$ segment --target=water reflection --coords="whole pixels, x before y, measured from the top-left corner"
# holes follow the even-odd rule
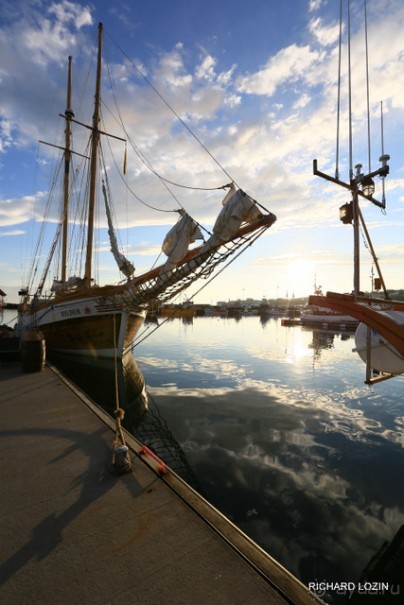
[[[266,550],[306,583],[317,580],[340,581],[357,581],[383,542],[390,541],[404,522],[404,487],[400,479],[404,460],[404,425],[401,393],[402,379],[374,390],[363,385],[363,368],[352,352],[352,340],[349,334],[325,333],[297,328],[281,329],[279,323],[271,320],[263,327],[257,318],[243,318],[242,322],[196,320],[190,332],[173,325],[170,333],[161,333],[153,345],[139,347],[138,358],[152,393],[209,499]],[[327,595],[330,601],[337,601],[337,595]]]
[[[175,439],[165,420],[161,415],[154,400],[147,392],[144,378],[132,354],[129,353],[115,363],[113,360],[102,359],[78,361],[77,357],[65,355],[53,355],[52,361],[67,376],[87,394],[112,416],[114,412],[118,395],[119,406],[125,410],[125,416],[121,425],[150,448],[186,481],[196,489],[200,488],[195,476],[185,457],[183,450]]]
[[[175,433],[208,498],[258,543],[306,582],[319,578],[357,578],[374,552],[375,545],[394,533],[396,526],[404,523],[403,498],[397,443],[390,442],[386,448],[385,435],[374,436],[370,443],[358,428],[355,418],[344,418],[344,432],[340,431],[331,417],[327,406],[314,408],[308,401],[298,403],[268,395],[263,407],[262,393],[250,389],[211,394],[205,390],[185,395],[172,386],[168,395],[166,389],[152,389],[170,426],[175,426]]]
[[[402,378],[374,387],[364,386],[363,363],[352,353],[353,341],[350,335],[281,327],[279,320],[270,319],[263,325],[257,317],[234,320],[196,318],[191,325],[178,320],[169,321],[136,349],[136,359],[142,374],[133,358],[124,364],[119,384],[126,406],[133,411],[126,416],[126,426],[266,550],[303,581],[357,582],[369,568],[369,563],[385,542],[390,542],[404,523],[404,488],[401,477],[404,460],[404,415],[402,399]],[[109,375],[98,367],[86,388],[94,399],[114,409],[113,368]],[[327,600],[338,603],[338,595],[328,594]],[[82,371],[72,376],[79,383]],[[148,397],[142,373],[146,376]],[[404,592],[404,578],[399,579]]]
[[[148,400],[144,378],[132,354],[125,355],[123,359],[115,364],[114,360],[99,358],[84,358],[79,360],[76,356],[52,353],[51,361],[58,367],[76,384],[109,413],[113,414],[116,407],[117,394],[120,405],[131,418],[133,423],[140,424],[148,410]]]

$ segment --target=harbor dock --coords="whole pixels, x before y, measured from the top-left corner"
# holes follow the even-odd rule
[[[31,373],[22,372],[20,363],[0,363],[0,475],[2,490],[0,502],[0,602],[4,605],[69,605],[73,604],[112,605],[123,603],[149,605],[272,605],[322,603],[307,588],[155,457],[132,436],[124,433],[131,454],[132,470],[125,474],[115,474],[112,462],[112,445],[115,434],[115,420],[54,368],[46,367],[43,371]]]

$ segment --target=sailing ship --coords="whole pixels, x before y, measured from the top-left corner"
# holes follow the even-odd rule
[[[101,89],[103,26],[99,23],[96,68],[96,79],[92,125],[88,126],[76,120],[72,107],[72,58],[68,62],[67,95],[67,108],[63,116],[65,120],[65,139],[61,149],[61,163],[64,167],[63,188],[63,206],[58,227],[43,274],[35,291],[30,287],[22,288],[19,321],[20,330],[34,329],[43,333],[48,351],[86,358],[120,358],[133,347],[133,342],[144,320],[149,306],[158,307],[171,301],[197,280],[205,280],[206,284],[213,278],[218,267],[222,269],[236,258],[276,221],[276,217],[233,183],[220,187],[228,190],[212,231],[205,240],[199,225],[181,206],[177,223],[171,228],[163,243],[162,249],[168,259],[162,264],[136,277],[133,265],[120,250],[113,220],[113,212],[107,168],[98,166],[103,162],[102,140],[112,136],[101,130]],[[86,164],[89,175],[86,226],[87,230],[84,274],[78,275],[68,273],[68,249],[70,182],[70,163],[75,151],[71,146],[72,126],[89,129],[89,155],[82,158]],[[93,275],[94,234],[96,201],[100,197],[104,199],[111,249],[124,280],[116,285],[97,285]],[[56,250],[61,243],[60,270],[49,292],[45,292],[45,285]],[[196,241],[203,239],[200,245],[191,247]],[[102,197],[97,195],[102,187]]]
[[[309,304],[318,305],[355,318],[359,323],[355,335],[355,350],[366,364],[366,376],[365,383],[370,384],[385,380],[404,372],[404,303],[390,298],[359,202],[365,200],[384,211],[386,207],[385,180],[389,173],[389,164],[390,156],[384,152],[383,118],[383,106],[381,102],[381,154],[379,158],[380,166],[375,170],[371,170],[370,153],[370,128],[369,79],[367,71],[367,95],[368,142],[369,172],[363,171],[363,165],[359,163],[353,167],[352,109],[349,101],[349,181],[345,182],[340,178],[338,165],[340,93],[340,81],[338,87],[337,154],[335,177],[324,173],[318,169],[317,160],[313,160],[313,174],[337,185],[350,192],[351,200],[339,208],[340,219],[342,223],[353,227],[353,291],[349,294],[327,292],[325,296],[314,295],[309,297]],[[361,290],[360,277],[361,266],[360,259],[360,234],[361,230],[378,275],[373,282],[373,268],[372,272],[372,293],[374,284],[376,290],[382,290],[384,298],[365,295]],[[348,15],[348,72],[349,92],[351,89],[350,22],[350,5],[349,0],[347,5]],[[374,198],[376,178],[380,178],[382,185],[382,200]],[[366,2],[365,3],[364,25],[366,45],[366,65],[368,65]],[[342,28],[340,26],[340,48],[339,57],[341,62]]]

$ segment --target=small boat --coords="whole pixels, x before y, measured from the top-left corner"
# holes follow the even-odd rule
[[[112,138],[125,144],[129,133],[122,124],[123,138],[100,129],[103,123],[101,94],[103,43],[103,27],[100,23],[98,30],[95,91],[92,124],[86,125],[76,119],[72,107],[72,57],[68,61],[67,92],[66,110],[62,116],[65,121],[64,140],[61,145],[52,145],[60,154],[60,172],[63,178],[63,203],[54,239],[50,249],[41,256],[47,258],[38,283],[34,284],[40,252],[34,255],[29,284],[20,291],[21,299],[19,319],[19,331],[33,328],[41,330],[45,338],[47,351],[92,358],[122,356],[129,351],[150,307],[157,308],[172,301],[187,288],[198,280],[208,283],[229,263],[246,249],[276,221],[276,217],[232,182],[217,189],[228,189],[212,231],[204,237],[200,224],[190,216],[181,205],[173,211],[178,219],[163,241],[162,250],[167,257],[164,263],[136,276],[133,263],[123,254],[117,234],[109,174],[114,167],[118,170],[117,160],[106,165],[102,142]],[[110,247],[121,276],[115,284],[98,285],[94,275],[95,240],[96,218],[102,206],[105,214],[110,241]],[[88,147],[79,152],[71,146],[73,128],[89,133]],[[78,178],[79,170],[71,168],[72,158],[82,163],[87,176]],[[71,197],[76,196],[76,222],[73,226]],[[70,232],[83,227],[85,231],[73,240]],[[45,286],[51,274],[56,276],[49,291]],[[73,259],[73,252],[84,253],[84,260]],[[122,123],[122,116],[118,109],[117,125]],[[47,216],[42,223],[52,222]],[[52,264],[60,257],[59,265]]]
[[[311,327],[315,328],[320,327],[323,329],[332,329],[342,331],[355,331],[359,323],[355,318],[347,314],[343,314],[336,311],[333,311],[321,305],[321,303],[318,305],[311,304],[308,309],[303,310],[300,315],[300,325],[307,327]]]
[[[257,311],[253,308],[249,306],[244,306],[241,311],[241,315],[247,317],[249,316],[253,316],[257,315]]]
[[[227,318],[229,314],[228,312],[228,308],[224,306],[211,306],[209,307],[205,307],[204,314],[205,316],[210,317],[218,317]]]
[[[212,313],[214,317],[218,317],[227,318],[229,313],[227,307],[215,307],[212,309]]]
[[[186,304],[182,305],[164,305],[160,307],[159,311],[159,315],[163,317],[180,318],[194,318],[196,314],[195,308],[194,308],[193,304]]]
[[[317,304],[313,303],[314,298],[310,297],[308,307],[302,310],[300,315],[301,325],[310,328],[320,328],[326,330],[351,331],[355,331],[360,321],[349,315],[338,312],[327,307],[327,303],[323,304],[324,299],[321,285],[320,287],[314,282],[314,296]]]
[[[258,316],[259,314],[262,318],[265,317],[273,317],[285,315],[285,311],[277,306],[276,307],[272,306],[264,297],[260,303],[258,310]]]
[[[281,321],[281,325],[284,327],[291,327],[302,326],[301,320],[300,318],[286,317],[288,318],[283,318]]]
[[[354,350],[368,366],[369,370],[384,374],[383,378],[404,373],[404,303],[400,301],[368,297],[361,294],[344,294],[328,292],[324,297],[324,305],[341,313],[349,313],[358,320],[358,325],[355,335],[356,348]],[[371,379],[370,373],[367,380],[373,382],[380,380],[381,376]],[[310,297],[310,302],[316,303],[319,297]]]

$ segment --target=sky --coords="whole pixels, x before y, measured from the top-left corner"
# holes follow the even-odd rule
[[[340,179],[349,181],[348,106],[347,0],[342,1],[342,26],[339,146],[337,140],[338,65],[340,30],[340,3],[336,0],[251,0],[247,3],[210,0],[85,1],[3,0],[0,22],[0,284],[10,302],[18,301],[17,290],[26,285],[34,268],[35,240],[42,226],[46,227],[40,255],[46,260],[57,218],[51,210],[45,219],[46,200],[53,183],[50,176],[55,160],[55,149],[38,141],[63,145],[63,121],[59,116],[66,108],[67,56],[73,56],[73,108],[78,121],[90,124],[91,108],[85,100],[93,97],[93,79],[89,74],[94,61],[98,22],[104,23],[103,123],[108,132],[125,137],[113,115],[117,106],[128,136],[126,181],[137,198],[125,190],[124,182],[111,174],[110,181],[122,246],[139,274],[159,260],[163,238],[179,216],[170,210],[182,207],[209,231],[220,209],[224,192],[218,188],[232,181],[278,217],[276,222],[250,249],[196,296],[196,302],[214,303],[219,300],[308,296],[316,284],[326,291],[350,292],[353,287],[353,230],[339,221],[339,207],[350,200],[348,191],[313,175],[312,162],[317,158],[320,171],[335,176],[337,150]],[[403,133],[404,119],[404,6],[401,0],[350,0],[351,60],[352,165],[363,164],[363,172],[377,169],[382,151],[381,103],[383,107],[383,150],[390,155],[390,173],[386,181],[386,212],[364,200],[360,203],[388,289],[404,288],[403,274],[404,176]],[[95,246],[100,252],[97,277],[102,284],[120,280],[109,247],[106,221],[100,213]],[[370,290],[373,270],[370,253],[361,236],[361,289]],[[109,137],[107,145],[122,162],[125,144]],[[162,177],[194,189],[162,185],[139,155]],[[73,141],[82,149],[83,128]],[[377,178],[375,198],[381,199],[381,181]],[[367,37],[365,33],[365,7],[367,15]]]

